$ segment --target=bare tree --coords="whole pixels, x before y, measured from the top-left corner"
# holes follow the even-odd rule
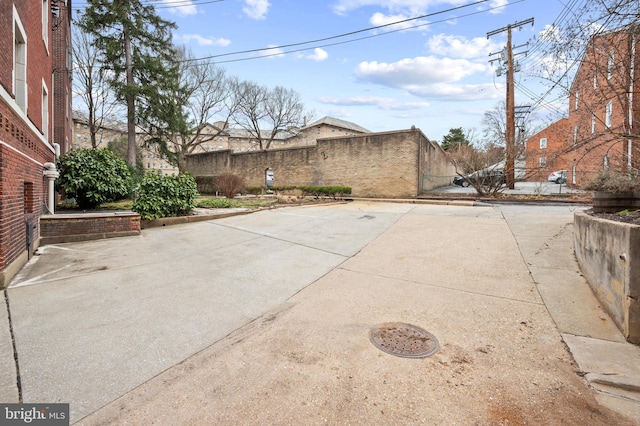
[[[462,186],[472,186],[480,196],[488,195],[492,196],[500,193],[504,189],[505,177],[504,171],[497,164],[504,159],[504,147],[489,143],[484,144],[471,145],[461,144],[447,151],[456,169],[456,172],[462,181]]]
[[[246,130],[259,144],[260,150],[267,150],[278,135],[303,125],[305,117],[304,108],[300,95],[296,91],[278,86],[271,90],[252,82],[242,82],[237,85],[236,93],[238,97],[238,110],[234,117],[234,123]]]
[[[235,91],[238,84],[235,78],[228,77],[225,70],[208,61],[194,59],[192,54],[184,49],[177,49],[180,59],[180,81],[178,86],[164,99],[172,104],[167,109],[175,109],[176,122],[174,126],[166,127],[167,120],[156,121],[152,119],[144,123],[144,130],[148,135],[145,145],[156,145],[160,154],[178,167],[180,174],[186,171],[186,156],[193,153],[199,148],[206,149],[207,145],[224,134],[232,114],[236,111],[238,99]],[[224,123],[220,128],[212,125],[213,120]]]
[[[87,122],[92,148],[97,148],[100,142],[97,136],[102,127],[105,117],[112,117],[119,112],[115,96],[108,83],[106,76],[106,71],[102,66],[101,52],[96,48],[93,36],[75,26],[73,34],[73,48],[74,72],[73,87],[74,95],[80,98],[87,112]]]

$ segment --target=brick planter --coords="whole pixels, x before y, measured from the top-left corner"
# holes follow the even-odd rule
[[[581,270],[599,301],[630,343],[640,344],[640,225],[636,225],[613,221],[592,216],[582,211],[577,211],[574,216],[574,242],[576,257]]]
[[[132,212],[102,212],[100,213],[80,213],[48,215],[40,217],[40,245],[71,242],[135,235],[140,235],[140,215]]]

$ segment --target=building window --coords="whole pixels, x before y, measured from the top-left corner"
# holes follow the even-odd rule
[[[546,165],[546,157],[540,157],[539,160],[539,167],[545,167]]]
[[[574,129],[573,140],[573,144],[574,146],[577,145],[578,141],[578,126],[575,126]]]
[[[49,138],[49,100],[48,91],[46,85],[43,80],[42,85],[42,132],[45,139],[48,140]]]
[[[605,115],[605,124],[608,128],[609,127],[611,126],[612,118],[612,101],[609,101],[606,106]]]
[[[575,164],[572,167],[572,184],[576,184],[577,183],[576,174],[577,168]]]
[[[609,154],[606,154],[603,158],[603,164],[604,170],[609,170],[610,164]]]
[[[577,90],[575,93],[575,107],[574,105],[575,110],[577,110],[579,106],[579,93]]]
[[[596,123],[596,115],[594,114],[592,114],[591,125],[591,133],[593,134],[595,133]]]
[[[547,138],[540,138],[540,149],[546,149],[547,145]]]
[[[26,112],[27,106],[27,81],[26,77],[27,63],[27,39],[26,34],[15,9],[14,10],[14,52],[13,75],[13,90],[16,102],[19,108]]]
[[[597,71],[598,70],[594,71],[593,78],[593,86],[594,90],[597,89]]]
[[[607,79],[609,80],[612,78],[614,65],[614,51],[612,50],[609,54],[608,58],[607,69]]]

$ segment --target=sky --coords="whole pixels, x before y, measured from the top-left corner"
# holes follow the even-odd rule
[[[208,58],[234,76],[270,87],[280,86],[298,91],[313,120],[328,116],[353,122],[373,132],[393,131],[418,127],[431,140],[441,141],[451,128],[459,127],[481,133],[483,115],[505,100],[506,75],[496,76],[500,61],[489,62],[498,58],[507,41],[507,31],[487,37],[487,33],[533,18],[534,22],[512,30],[513,42],[522,71],[514,74],[516,81],[515,101],[517,105],[541,105],[535,99],[548,90],[540,81],[532,77],[530,70],[540,60],[540,34],[566,12],[562,0],[327,0],[146,0],[154,3],[160,16],[177,23],[173,41],[190,49],[195,57]],[[567,109],[562,100],[548,100],[529,117],[534,121]]]

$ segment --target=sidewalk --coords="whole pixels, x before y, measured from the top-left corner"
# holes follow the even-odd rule
[[[8,290],[26,402],[71,402],[72,420],[84,424],[406,424],[640,424],[635,393],[611,396],[588,387],[614,377],[620,383],[633,384],[640,374],[628,367],[640,365],[638,348],[625,342],[601,310],[579,274],[572,250],[572,207],[516,206],[479,207],[356,202],[339,205],[271,210],[239,217],[145,231],[141,237],[51,246]],[[369,330],[387,322],[405,322],[425,328],[439,339],[440,348],[433,356],[416,360],[384,354],[369,342]],[[636,419],[622,417],[598,403],[613,407]]]

